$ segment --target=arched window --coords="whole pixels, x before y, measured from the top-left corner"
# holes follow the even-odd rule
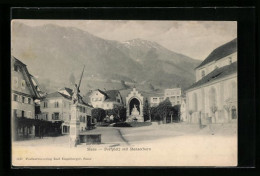
[[[192,100],[192,106],[193,104],[192,108],[193,107],[192,109],[195,113],[198,109],[198,105],[197,94],[195,93],[193,93]]]
[[[210,107],[218,106],[217,105],[217,99],[216,90],[213,86],[210,90],[209,95],[209,101]]]

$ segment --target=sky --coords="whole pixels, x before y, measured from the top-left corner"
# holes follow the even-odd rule
[[[103,39],[114,40],[122,42],[138,38],[156,42],[168,49],[188,56],[198,60],[203,60],[217,47],[228,42],[237,37],[237,25],[236,21],[146,21],[138,20],[140,21],[122,20],[16,20],[30,26],[39,26],[47,24],[54,24],[65,27],[74,27],[88,32]]]

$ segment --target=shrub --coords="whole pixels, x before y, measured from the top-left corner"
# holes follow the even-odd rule
[[[114,124],[113,127],[133,127],[131,125],[125,122],[121,122]]]

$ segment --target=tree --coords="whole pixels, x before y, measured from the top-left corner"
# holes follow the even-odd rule
[[[166,123],[166,119],[170,112],[172,106],[170,100],[169,102],[169,98],[167,98],[167,99],[160,103],[157,108],[157,115],[159,115],[161,121],[162,119],[164,122],[165,123]]]
[[[151,121],[158,121],[159,118],[157,118],[157,107],[151,107],[150,110]]]
[[[144,121],[151,120],[150,117],[150,109],[148,101],[148,99],[146,98],[144,103],[143,110]]]
[[[114,105],[113,109],[106,110],[106,114],[109,116],[113,115],[114,116],[114,120],[117,121],[125,121],[126,119],[126,108],[125,108],[122,106],[118,105]]]
[[[69,79],[70,82],[73,86],[75,83],[75,77],[73,73],[71,73]]]
[[[105,110],[100,108],[95,108],[91,110],[92,118],[94,118],[98,121],[96,122],[102,122],[103,120],[106,116]]]
[[[188,112],[190,116],[190,124],[192,122],[192,118],[193,110],[189,110]]]
[[[224,109],[227,111],[228,115],[228,121],[230,118],[230,112],[232,107],[231,103],[227,103],[224,105]]]
[[[210,108],[212,113],[213,113],[213,117],[216,123],[216,119],[215,114],[218,109],[216,105],[212,105]]]
[[[180,105],[174,105],[176,106],[172,107],[173,113],[173,117],[174,121],[178,121],[179,123],[180,119]]]

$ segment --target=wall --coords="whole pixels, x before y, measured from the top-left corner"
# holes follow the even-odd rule
[[[219,68],[230,64],[230,59],[232,63],[237,61],[237,52],[236,52],[223,58],[219,60],[215,61],[213,61],[201,67],[197,68],[196,68],[195,72],[196,76],[196,82],[200,80],[202,77],[202,71],[205,71],[205,75],[209,74],[211,72],[217,67]]]
[[[211,110],[210,104],[212,103],[212,90],[215,89],[216,93],[216,104],[217,110],[215,115],[216,119],[212,119],[214,124],[215,123],[221,123],[230,121],[230,117],[228,113],[226,111],[224,106],[227,104],[227,100],[231,98],[233,98],[236,102],[237,100],[237,74],[234,74],[213,83],[208,84],[196,89],[188,91],[186,94],[187,98],[186,102],[187,104],[187,115],[190,121],[194,123],[198,122],[197,118],[199,117],[198,112],[201,112],[205,118],[208,117],[213,117],[214,115]],[[191,109],[193,112],[191,116],[188,114]],[[197,103],[194,101],[196,96],[197,94]],[[237,107],[237,103],[233,104]]]
[[[30,97],[28,97],[24,95],[20,95],[16,93],[12,93],[11,96],[12,94],[12,105],[11,103],[12,109],[12,117],[14,117],[14,110],[23,111],[25,112],[25,117],[34,119],[35,117],[35,107],[33,99]],[[14,95],[21,96],[19,97],[24,97],[28,100],[28,98],[31,98],[31,102],[29,105],[27,100],[27,103],[22,103],[21,101],[14,101],[13,99]],[[17,112],[17,116],[20,117],[19,112]],[[19,100],[19,98],[17,99]]]

